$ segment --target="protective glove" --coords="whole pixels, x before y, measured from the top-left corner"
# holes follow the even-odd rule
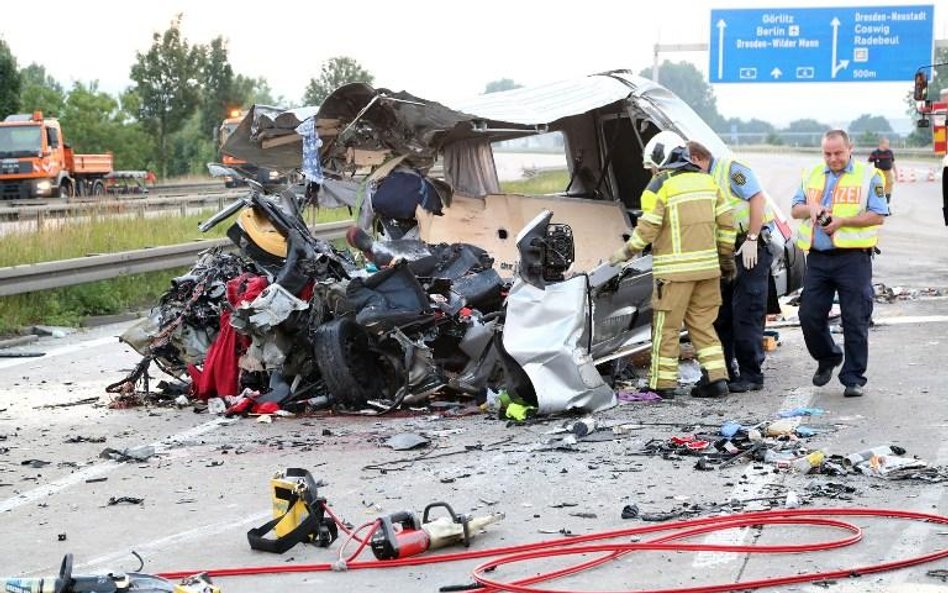
[[[727,255],[719,255],[719,265],[723,279],[727,282],[732,282],[735,280],[737,273],[735,258],[733,254]]]
[[[609,265],[616,266],[632,258],[636,252],[632,251],[626,243],[621,248],[613,253],[609,258]]]
[[[749,270],[754,268],[758,260],[758,243],[757,239],[750,239],[746,239],[738,250],[737,253],[741,255],[744,268]]]

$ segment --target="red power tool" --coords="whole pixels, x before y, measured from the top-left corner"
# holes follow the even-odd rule
[[[494,513],[483,517],[473,518],[467,515],[457,515],[446,502],[431,503],[425,508],[421,522],[412,511],[404,511],[380,518],[380,524],[370,542],[375,557],[380,560],[390,560],[412,556],[458,543],[469,545],[471,537],[489,524],[504,518],[504,513]],[[429,521],[429,511],[439,507],[445,508],[451,516]]]

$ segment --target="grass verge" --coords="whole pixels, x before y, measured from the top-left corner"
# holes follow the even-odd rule
[[[503,192],[530,195],[538,195],[560,193],[564,191],[568,184],[570,179],[568,170],[558,170],[556,171],[543,171],[530,178],[521,180],[500,182],[501,188]]]
[[[13,335],[20,328],[38,324],[66,326],[78,326],[87,318],[100,315],[106,315],[151,308],[170,286],[170,279],[187,271],[188,267],[138,274],[58,289],[9,296],[0,298],[0,335]]]
[[[231,221],[222,222],[205,234],[197,229],[198,224],[213,214],[215,210],[206,210],[199,213],[182,216],[171,212],[156,216],[105,216],[102,212],[78,219],[47,219],[40,229],[31,228],[27,230],[4,235],[0,245],[0,267],[84,257],[91,254],[112,253],[150,247],[170,245],[201,239],[219,238],[224,236]],[[307,213],[307,220],[310,224],[342,220],[350,218],[349,210],[342,208],[331,210],[323,209],[316,213]]]
[[[225,221],[207,233],[197,231],[197,224],[206,219],[214,210],[207,211],[183,217],[175,213],[153,217],[117,217],[93,216],[79,220],[46,221],[42,229],[6,234],[0,242],[0,267],[82,257],[91,254],[108,253],[187,242],[202,238],[223,237],[231,222]],[[0,336],[11,336],[20,328],[36,324],[77,326],[90,317],[150,308],[170,286],[170,279],[185,272],[187,267],[134,275],[58,289],[0,297]],[[343,220],[351,217],[347,209],[322,210],[305,215],[309,224]]]

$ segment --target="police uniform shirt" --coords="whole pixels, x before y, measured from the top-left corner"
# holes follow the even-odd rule
[[[884,196],[884,184],[880,175],[876,174],[872,178],[867,206],[867,210],[885,216],[889,215],[888,208]],[[828,166],[824,166],[824,171],[826,182],[821,204],[828,212],[832,210],[832,197],[838,180],[841,175],[833,174]],[[822,251],[834,249],[831,237],[825,233],[819,224],[814,224],[813,250]],[[806,197],[804,191],[803,184],[801,184],[792,200],[792,206],[799,204],[806,204]],[[851,159],[844,169],[844,173],[853,173],[853,164]]]
[[[889,149],[884,149],[876,148],[869,156],[868,161],[873,163],[879,169],[884,171],[892,169],[895,158],[894,153]]]
[[[755,173],[748,167],[736,161],[732,161],[728,175],[730,189],[732,194],[745,201],[749,201],[753,196],[762,191],[762,187]],[[716,163],[716,159],[712,159],[710,170],[713,170]],[[765,224],[764,227],[771,226],[770,224]]]
[[[748,167],[736,161],[732,161],[728,175],[729,183],[732,194],[745,201],[749,201],[753,196],[762,191],[761,184],[753,171]],[[712,171],[714,166],[714,162],[712,162]]]

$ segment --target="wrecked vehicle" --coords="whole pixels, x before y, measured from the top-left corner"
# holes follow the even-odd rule
[[[385,410],[418,401],[443,387],[468,396],[481,396],[488,386],[499,388],[502,376],[495,348],[505,285],[492,266],[493,260],[480,248],[463,244],[429,245],[417,240],[401,240],[407,246],[387,268],[371,273],[356,264],[349,253],[313,236],[303,219],[307,196],[289,190],[269,195],[263,186],[248,178],[249,193],[200,225],[206,231],[237,214],[227,233],[242,255],[227,254],[218,249],[203,253],[190,273],[172,280],[172,287],[151,314],[121,337],[146,358],[176,377],[190,376],[192,394],[202,399],[247,394],[231,403],[229,412],[268,411],[302,401],[359,408],[376,399]],[[219,174],[238,175],[237,170],[210,167]],[[109,386],[119,392],[128,381]]]
[[[648,347],[650,338],[651,258],[646,255],[619,269],[599,263],[627,240],[641,212],[640,196],[651,175],[642,166],[642,147],[658,131],[671,130],[707,145],[714,155],[726,155],[727,147],[693,111],[666,89],[623,70],[535,88],[493,93],[453,107],[359,83],[341,86],[319,107],[282,111],[254,106],[223,147],[230,154],[261,166],[282,170],[301,169],[308,183],[276,199],[296,203],[287,210],[295,217],[306,203],[355,209],[360,228],[348,233],[349,244],[382,270],[373,274],[327,244],[315,251],[334,255],[342,267],[329,274],[297,265],[312,258],[311,250],[292,248],[292,232],[305,233],[299,225],[274,224],[283,255],[264,270],[274,285],[300,275],[292,287],[327,286],[335,298],[308,304],[308,323],[286,317],[270,328],[285,324],[301,339],[292,350],[310,361],[289,384],[322,387],[332,402],[355,408],[381,398],[390,409],[400,403],[420,401],[443,388],[481,398],[487,389],[507,389],[546,413],[573,408],[596,410],[615,404],[615,394],[599,373],[604,363]],[[501,193],[493,152],[498,142],[551,135],[564,152],[569,181],[560,193],[538,196]],[[803,256],[791,241],[790,227],[775,208],[778,232],[772,234],[772,301],[802,284]],[[231,239],[252,257],[255,242],[246,231],[252,218],[243,212]],[[286,375],[278,355],[259,367],[276,375]],[[281,210],[250,204],[249,211],[279,219]],[[242,334],[264,342],[268,333],[243,326]],[[440,158],[444,179],[431,174]],[[259,190],[255,200],[275,201]]]
[[[644,145],[657,132],[670,129],[685,138],[701,141],[718,157],[730,152],[718,137],[686,104],[665,88],[622,70],[557,83],[480,96],[450,107],[408,94],[356,83],[338,88],[316,111],[313,123],[323,144],[320,154],[326,177],[352,184],[350,204],[359,209],[362,228],[388,233],[385,216],[367,216],[376,195],[385,191],[389,171],[406,170],[428,178],[439,158],[445,181],[451,186],[450,207],[443,210],[408,198],[401,214],[415,210],[417,216],[401,225],[413,225],[424,242],[463,241],[482,247],[494,257],[500,274],[518,279],[524,263],[517,232],[543,211],[552,212],[545,241],[564,245],[545,250],[552,256],[570,249],[570,263],[559,281],[581,274],[608,277],[610,281],[586,290],[589,326],[584,328],[586,355],[599,364],[648,346],[651,286],[649,256],[637,259],[621,274],[597,265],[627,240],[641,212],[640,196],[651,176],[641,165]],[[493,149],[512,139],[552,137],[563,152],[570,180],[560,193],[542,196],[501,193]],[[228,151],[271,166],[292,166],[300,144],[293,138],[301,116],[311,117],[314,109],[279,112],[253,109],[229,142]],[[804,262],[785,217],[768,197],[777,225],[768,247],[772,252],[770,311],[779,312],[777,298],[801,286]],[[508,304],[504,342],[511,336],[512,313]],[[529,366],[529,357],[510,352],[516,363]],[[549,281],[543,290],[558,290],[557,281]],[[530,355],[548,361],[551,353]],[[545,393],[554,385],[543,380]]]
[[[449,106],[412,95],[357,83],[341,86],[318,108],[303,108],[281,112],[255,106],[228,141],[225,149],[248,160],[274,167],[299,167],[300,139],[295,130],[303,120],[312,117],[322,145],[320,153],[326,177],[353,180],[349,204],[359,207],[357,172],[399,165],[428,175],[440,157],[444,179],[454,190],[444,216],[422,218],[418,236],[427,242],[462,241],[480,246],[493,256],[502,275],[512,276],[518,255],[514,238],[517,232],[542,210],[552,210],[556,221],[570,224],[576,246],[575,270],[590,270],[624,243],[641,213],[640,197],[651,176],[642,166],[642,152],[647,141],[659,131],[672,130],[685,139],[701,141],[719,159],[731,151],[700,117],[671,91],[623,69],[545,85],[483,95]],[[522,138],[547,139],[563,153],[570,180],[560,193],[542,196],[501,193],[494,152],[501,142]],[[790,223],[768,196],[778,227],[769,246],[774,255],[771,287],[772,303],[802,286],[803,256],[791,240]],[[373,184],[365,182],[361,196],[366,203]]]

